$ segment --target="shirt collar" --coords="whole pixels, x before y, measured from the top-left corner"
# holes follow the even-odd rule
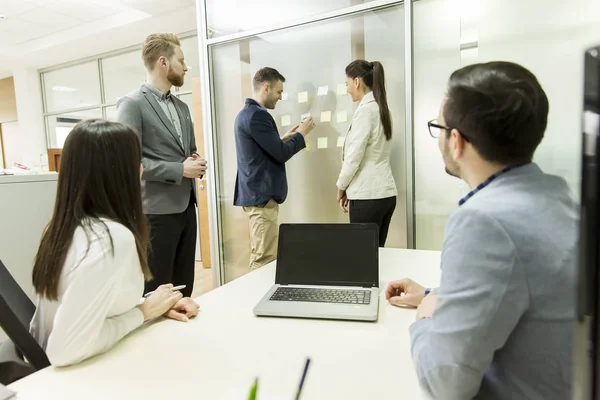
[[[171,98],[171,94],[170,90],[166,93],[161,92],[160,90],[150,84],[149,85],[146,81],[144,84],[159,100],[164,101]]]
[[[255,100],[252,98],[247,98],[246,100],[246,104],[253,104],[258,106],[266,110],[267,109]]]
[[[458,205],[461,206],[464,204],[472,197],[477,193],[482,190],[499,177],[513,169],[523,166],[525,164],[520,164],[518,165],[510,166],[505,168],[489,177],[468,193],[467,195],[460,199]]]
[[[359,106],[366,104],[370,102],[375,101],[373,92],[372,91],[366,94],[365,95],[359,104]]]

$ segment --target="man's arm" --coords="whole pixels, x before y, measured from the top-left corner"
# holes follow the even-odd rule
[[[473,398],[478,392],[484,375],[489,367],[495,352],[503,346],[528,306],[528,291],[522,274],[514,245],[502,226],[495,220],[478,211],[464,210],[457,213],[449,220],[442,255],[442,275],[440,287],[436,289],[438,304],[431,318],[421,319],[410,327],[412,354],[421,384],[434,398],[448,400]]]
[[[182,180],[184,167],[183,163],[151,159],[142,155],[142,161],[143,169],[142,180],[160,182],[174,184],[180,184]],[[138,103],[126,96],[120,99],[117,104],[117,121],[131,126],[135,131],[140,141],[142,147],[143,123],[141,112]]]
[[[250,123],[250,134],[260,147],[278,162],[283,163],[287,162],[290,158],[301,150],[306,146],[304,136],[298,132],[291,136],[288,140],[284,142],[277,131],[273,126],[270,116],[266,111],[259,111],[254,114]]]

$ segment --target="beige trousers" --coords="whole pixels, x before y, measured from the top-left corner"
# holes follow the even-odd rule
[[[279,205],[273,199],[263,206],[242,207],[249,218],[249,229],[251,246],[250,263],[250,271],[255,270],[275,260],[277,256],[278,232],[278,217]]]

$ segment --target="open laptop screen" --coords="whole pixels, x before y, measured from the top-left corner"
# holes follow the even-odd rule
[[[378,287],[378,227],[374,224],[282,224],[280,228],[276,280],[277,284],[323,285],[337,286],[353,286]]]

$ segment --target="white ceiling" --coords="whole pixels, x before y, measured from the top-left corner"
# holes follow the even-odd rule
[[[6,19],[0,21],[0,78],[12,75],[14,70],[22,68],[42,68],[59,64],[142,43],[145,36],[153,32],[167,32],[180,33],[196,29],[195,0],[0,0],[0,15],[4,15]]]

